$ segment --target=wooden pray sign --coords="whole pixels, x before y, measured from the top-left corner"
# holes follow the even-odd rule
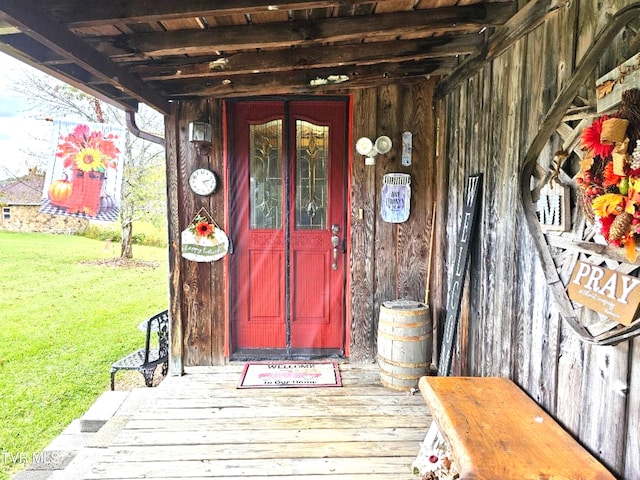
[[[463,285],[469,254],[469,245],[474,229],[474,224],[477,208],[477,197],[482,188],[482,173],[467,178],[466,197],[462,214],[462,222],[459,230],[457,247],[451,287],[448,293],[446,317],[438,369],[438,376],[446,376],[450,373],[453,351],[453,343],[457,327]]]
[[[597,112],[603,113],[616,108],[621,102],[622,93],[627,90],[634,88],[640,88],[640,52],[625,62],[598,79],[596,83],[597,103]]]
[[[541,227],[544,232],[565,232],[571,230],[570,193],[569,187],[556,182],[551,182],[546,184],[541,188],[539,200],[537,201],[536,208]]]
[[[640,302],[640,278],[629,276],[606,268],[585,262],[579,261],[574,268],[569,284],[567,288],[569,297],[574,301],[588,308],[604,315],[614,321],[627,326],[633,321]]]

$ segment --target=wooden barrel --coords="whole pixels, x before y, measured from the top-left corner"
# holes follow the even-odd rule
[[[432,340],[433,331],[428,306],[419,302],[403,300],[383,302],[380,308],[377,343],[378,355],[377,355],[381,381],[383,385],[393,389],[406,391],[412,388],[417,388],[420,377],[426,375],[429,369],[433,345]]]

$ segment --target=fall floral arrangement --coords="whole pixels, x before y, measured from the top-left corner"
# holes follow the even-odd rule
[[[640,89],[631,89],[623,92],[621,107],[616,113],[599,117],[588,127],[584,129],[581,135],[581,148],[587,152],[580,163],[581,169],[576,179],[582,195],[582,206],[588,218],[592,220],[599,232],[610,245],[625,249],[625,254],[628,261],[635,262],[637,256],[636,245],[640,237]]]
[[[88,125],[78,124],[71,133],[61,139],[56,155],[64,160],[63,164],[65,168],[75,168],[82,171],[87,172],[95,171],[103,173],[109,168],[115,168],[117,164],[115,160],[120,152],[116,146],[115,140],[118,138],[113,134],[104,135],[102,131],[91,131]]]

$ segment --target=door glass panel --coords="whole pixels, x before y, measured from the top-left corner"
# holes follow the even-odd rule
[[[282,218],[283,204],[282,189],[283,175],[282,120],[274,120],[263,124],[249,125],[250,145],[250,229],[280,229],[282,225]]]
[[[327,221],[327,198],[328,194],[327,173],[327,148],[329,144],[329,127],[317,125],[301,120],[296,120],[296,150],[297,154],[296,177],[296,229],[326,229]]]

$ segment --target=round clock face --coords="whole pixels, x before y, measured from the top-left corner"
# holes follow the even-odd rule
[[[217,178],[214,172],[205,168],[198,168],[192,172],[189,178],[189,186],[193,192],[199,195],[209,195],[215,191],[217,187]]]

